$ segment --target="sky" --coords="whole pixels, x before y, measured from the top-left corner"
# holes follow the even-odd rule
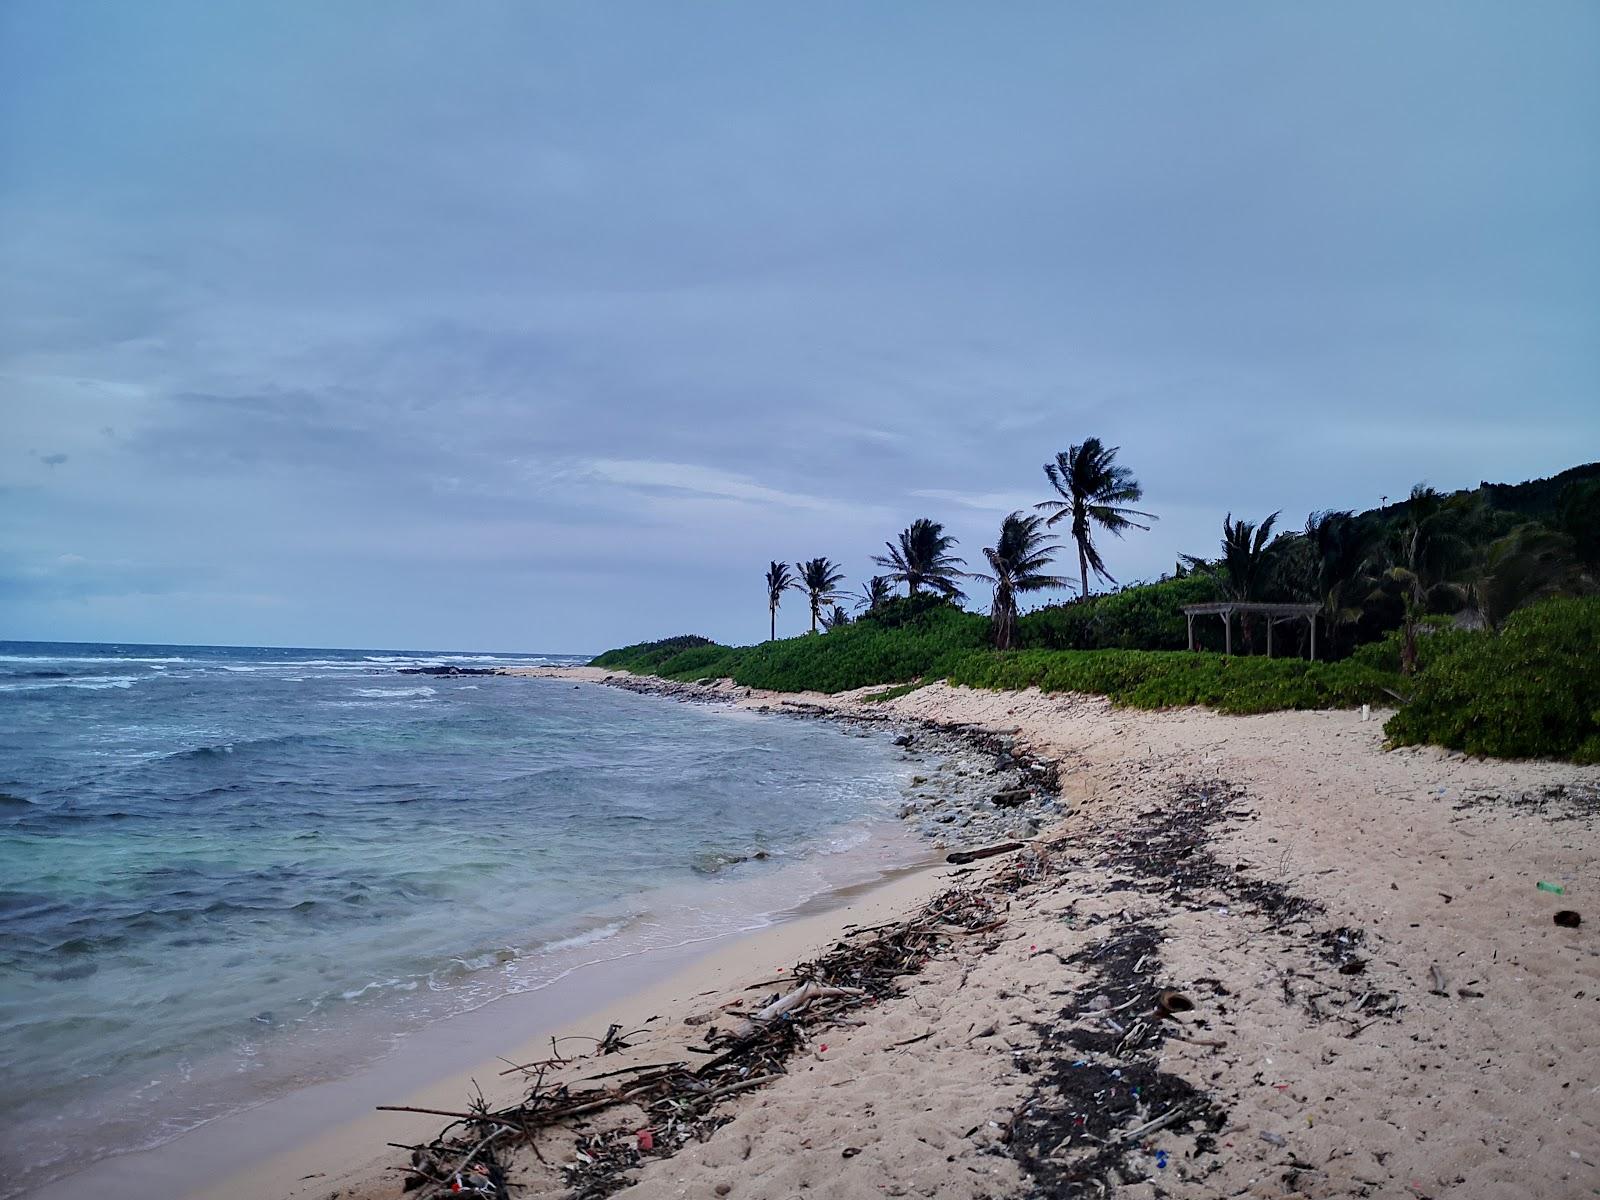
[[[0,638],[580,652],[691,631],[738,643],[766,636],[766,563],[829,555],[858,587],[886,539],[922,515],[944,522],[975,565],[1007,512],[1050,497],[1041,464],[1088,435],[1120,447],[1159,523],[1103,549],[1118,581],[1159,577],[1181,553],[1211,553],[1226,513],[1298,526],[1312,509],[1371,506],[1423,479],[1444,489],[1549,475],[1600,454],[1600,5],[1589,3],[1118,4],[405,2],[8,0],[0,9]],[[803,629],[804,600],[788,599],[779,633]]]

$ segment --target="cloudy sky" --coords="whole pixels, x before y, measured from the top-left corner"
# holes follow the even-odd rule
[[[1369,506],[1423,478],[1443,488],[1548,475],[1600,452],[1600,5],[1542,0],[1537,4],[623,4],[10,0],[0,7],[0,637],[574,651],[689,630],[744,641],[764,635],[766,561],[829,554],[859,582],[884,539],[919,515],[945,520],[975,559],[1006,511],[1047,497],[1041,463],[1086,434],[1120,446],[1162,521],[1105,553],[1119,580],[1157,576],[1183,551],[1209,552],[1223,515]],[[799,631],[801,602],[779,624]]]

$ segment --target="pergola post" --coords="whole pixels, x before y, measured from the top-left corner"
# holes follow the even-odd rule
[[[1276,622],[1269,615],[1267,620],[1266,656],[1271,659],[1273,651],[1273,629]]]
[[[1188,650],[1192,652],[1196,650],[1194,634],[1194,619],[1193,614],[1186,613],[1187,637]]]
[[[1225,654],[1232,656],[1232,650],[1231,609],[1221,614],[1225,624]]]
[[[1308,621],[1310,625],[1310,658],[1312,662],[1316,661],[1316,651],[1317,641],[1316,634],[1317,628],[1316,613],[1308,614]]]

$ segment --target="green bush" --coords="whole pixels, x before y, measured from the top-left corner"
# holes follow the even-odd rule
[[[1332,708],[1389,702],[1397,679],[1390,673],[1353,663],[1312,663],[1295,659],[1244,658],[1170,651],[1032,651],[967,656],[949,675],[951,683],[1006,691],[1034,686],[1046,692],[1080,692],[1104,695],[1119,704],[1148,709],[1202,704],[1234,715],[1287,709]]]
[[[1404,681],[1398,675],[1398,634],[1361,649],[1349,659],[1334,663],[1170,651],[1023,649],[999,654],[988,648],[988,620],[944,602],[920,597],[827,633],[731,649],[697,637],[681,637],[609,651],[593,663],[686,681],[730,677],[740,684],[783,692],[814,690],[829,692],[938,679],[976,688],[1100,694],[1118,704],[1144,708],[1202,705],[1232,714],[1392,703],[1400,693],[1411,697],[1385,728],[1395,744],[1431,743],[1496,757],[1560,757],[1600,763],[1600,598],[1545,600],[1513,614],[1500,634],[1434,628],[1419,640],[1419,675]]]
[[[684,650],[714,645],[711,639],[696,635],[684,635],[655,641],[639,643],[605,652],[591,661],[592,666],[627,669],[639,673],[649,672]]]
[[[1385,731],[1395,744],[1433,743],[1474,754],[1515,758],[1568,758],[1583,762],[1600,762],[1600,597],[1553,599],[1533,604],[1511,615],[1501,632],[1454,633],[1432,637],[1408,703],[1386,724]]]
[[[940,678],[947,672],[948,664],[988,643],[988,620],[932,596],[892,602],[882,612],[827,632],[736,648],[717,646],[704,639],[670,639],[670,643],[645,643],[605,653],[592,664],[693,682],[709,676],[730,678],[742,685],[786,692],[814,690],[832,693],[877,684],[898,684],[924,677]]]

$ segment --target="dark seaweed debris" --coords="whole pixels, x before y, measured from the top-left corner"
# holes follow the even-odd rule
[[[1483,794],[1464,797],[1452,807],[1457,811],[1471,811],[1475,809],[1493,807],[1506,808],[1518,813],[1529,813],[1543,817],[1551,821],[1590,820],[1600,816],[1600,786],[1579,784],[1556,784],[1505,795]]]
[[[1319,999],[1345,1009],[1355,1037],[1365,1026],[1356,1020],[1364,1013],[1377,1020],[1383,999],[1392,1000],[1381,1016],[1394,1016],[1397,1002],[1362,979],[1359,999],[1347,984],[1365,971],[1363,930],[1314,928],[1323,907],[1280,882],[1256,877],[1242,864],[1227,865],[1211,847],[1229,822],[1255,819],[1241,790],[1220,782],[1182,786],[1171,804],[1139,814],[1135,821],[1096,826],[1086,838],[1060,839],[1050,849],[1074,846],[1114,881],[1108,892],[1127,891],[1160,898],[1159,906],[1149,914],[1090,917],[1087,923],[1105,927],[1101,937],[1063,960],[1083,974],[1054,1021],[1039,1023],[1038,1084],[1011,1121],[1011,1150],[1045,1196],[1107,1195],[1121,1185],[1157,1177],[1169,1164],[1168,1151],[1154,1149],[1161,1133],[1192,1137],[1177,1175],[1191,1177],[1195,1159],[1213,1153],[1229,1112],[1221,1098],[1158,1065],[1157,1052],[1172,1031],[1159,1008],[1164,974],[1159,952],[1168,913],[1226,905],[1282,936],[1284,951],[1299,950],[1308,969],[1282,971],[1284,1001],[1300,1005],[1314,1022],[1325,1018]],[[1194,979],[1202,1001],[1230,994],[1222,979]],[[1297,978],[1311,983],[1309,991],[1296,989]]]

